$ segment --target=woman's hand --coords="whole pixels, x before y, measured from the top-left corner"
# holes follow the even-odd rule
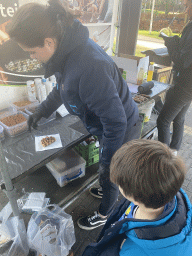
[[[37,109],[34,114],[30,115],[27,124],[28,122],[29,130],[30,131],[31,131],[31,127],[34,127],[32,128],[37,129],[38,126],[37,123],[43,116],[42,112],[38,109]]]

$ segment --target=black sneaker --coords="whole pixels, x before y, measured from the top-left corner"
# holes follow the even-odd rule
[[[103,192],[101,187],[99,188],[92,187],[92,189],[91,187],[89,191],[91,195],[97,198],[102,198],[103,196]]]
[[[107,216],[106,218],[101,218],[98,213],[99,212],[95,211],[93,216],[89,216],[82,218],[80,218],[77,222],[78,226],[82,229],[87,230],[91,230],[96,228],[105,224],[107,220]]]

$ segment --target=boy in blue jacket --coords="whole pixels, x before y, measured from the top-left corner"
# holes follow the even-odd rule
[[[115,154],[112,159],[110,169],[110,175],[111,181],[118,185],[123,196],[125,197],[117,208],[112,213],[104,227],[96,243],[93,243],[86,247],[83,256],[94,255],[105,256],[109,255],[132,256],[168,256],[172,255],[177,256],[183,255],[188,256],[192,256],[192,206],[186,194],[181,188],[183,182],[185,177],[186,169],[182,160],[174,155],[166,145],[157,141],[143,140],[134,140],[123,145]]]

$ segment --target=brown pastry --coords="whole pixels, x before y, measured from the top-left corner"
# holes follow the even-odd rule
[[[41,140],[41,143],[43,147],[46,147],[51,144],[55,142],[56,141],[55,137],[51,136],[49,136],[51,137],[47,136]]]
[[[148,98],[148,97],[140,95],[136,95],[133,99],[135,102],[140,103],[141,103],[147,100]]]

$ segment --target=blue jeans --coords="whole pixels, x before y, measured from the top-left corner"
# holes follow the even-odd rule
[[[183,136],[184,128],[185,115],[191,103],[191,99],[186,99],[186,94],[179,91],[174,87],[171,87],[168,91],[166,95],[165,102],[157,120],[158,136],[158,140],[163,143],[167,144],[172,149],[179,150],[180,148]],[[173,131],[172,138],[170,138],[170,127],[172,120],[173,122]]]
[[[109,167],[107,168],[101,164],[100,163],[99,172],[99,179],[100,187],[101,185],[103,191],[103,195],[101,203],[99,209],[99,213],[102,215],[106,216],[110,214],[112,210],[112,209],[116,202],[118,198],[119,193],[119,189],[117,185],[116,185],[110,181],[110,172]],[[142,125],[142,117],[139,117],[139,119],[136,123],[132,128],[132,129],[127,130],[125,135],[123,144],[134,139],[136,139],[140,138]],[[99,139],[100,143],[100,149],[102,148],[102,144],[103,144],[101,139]]]

